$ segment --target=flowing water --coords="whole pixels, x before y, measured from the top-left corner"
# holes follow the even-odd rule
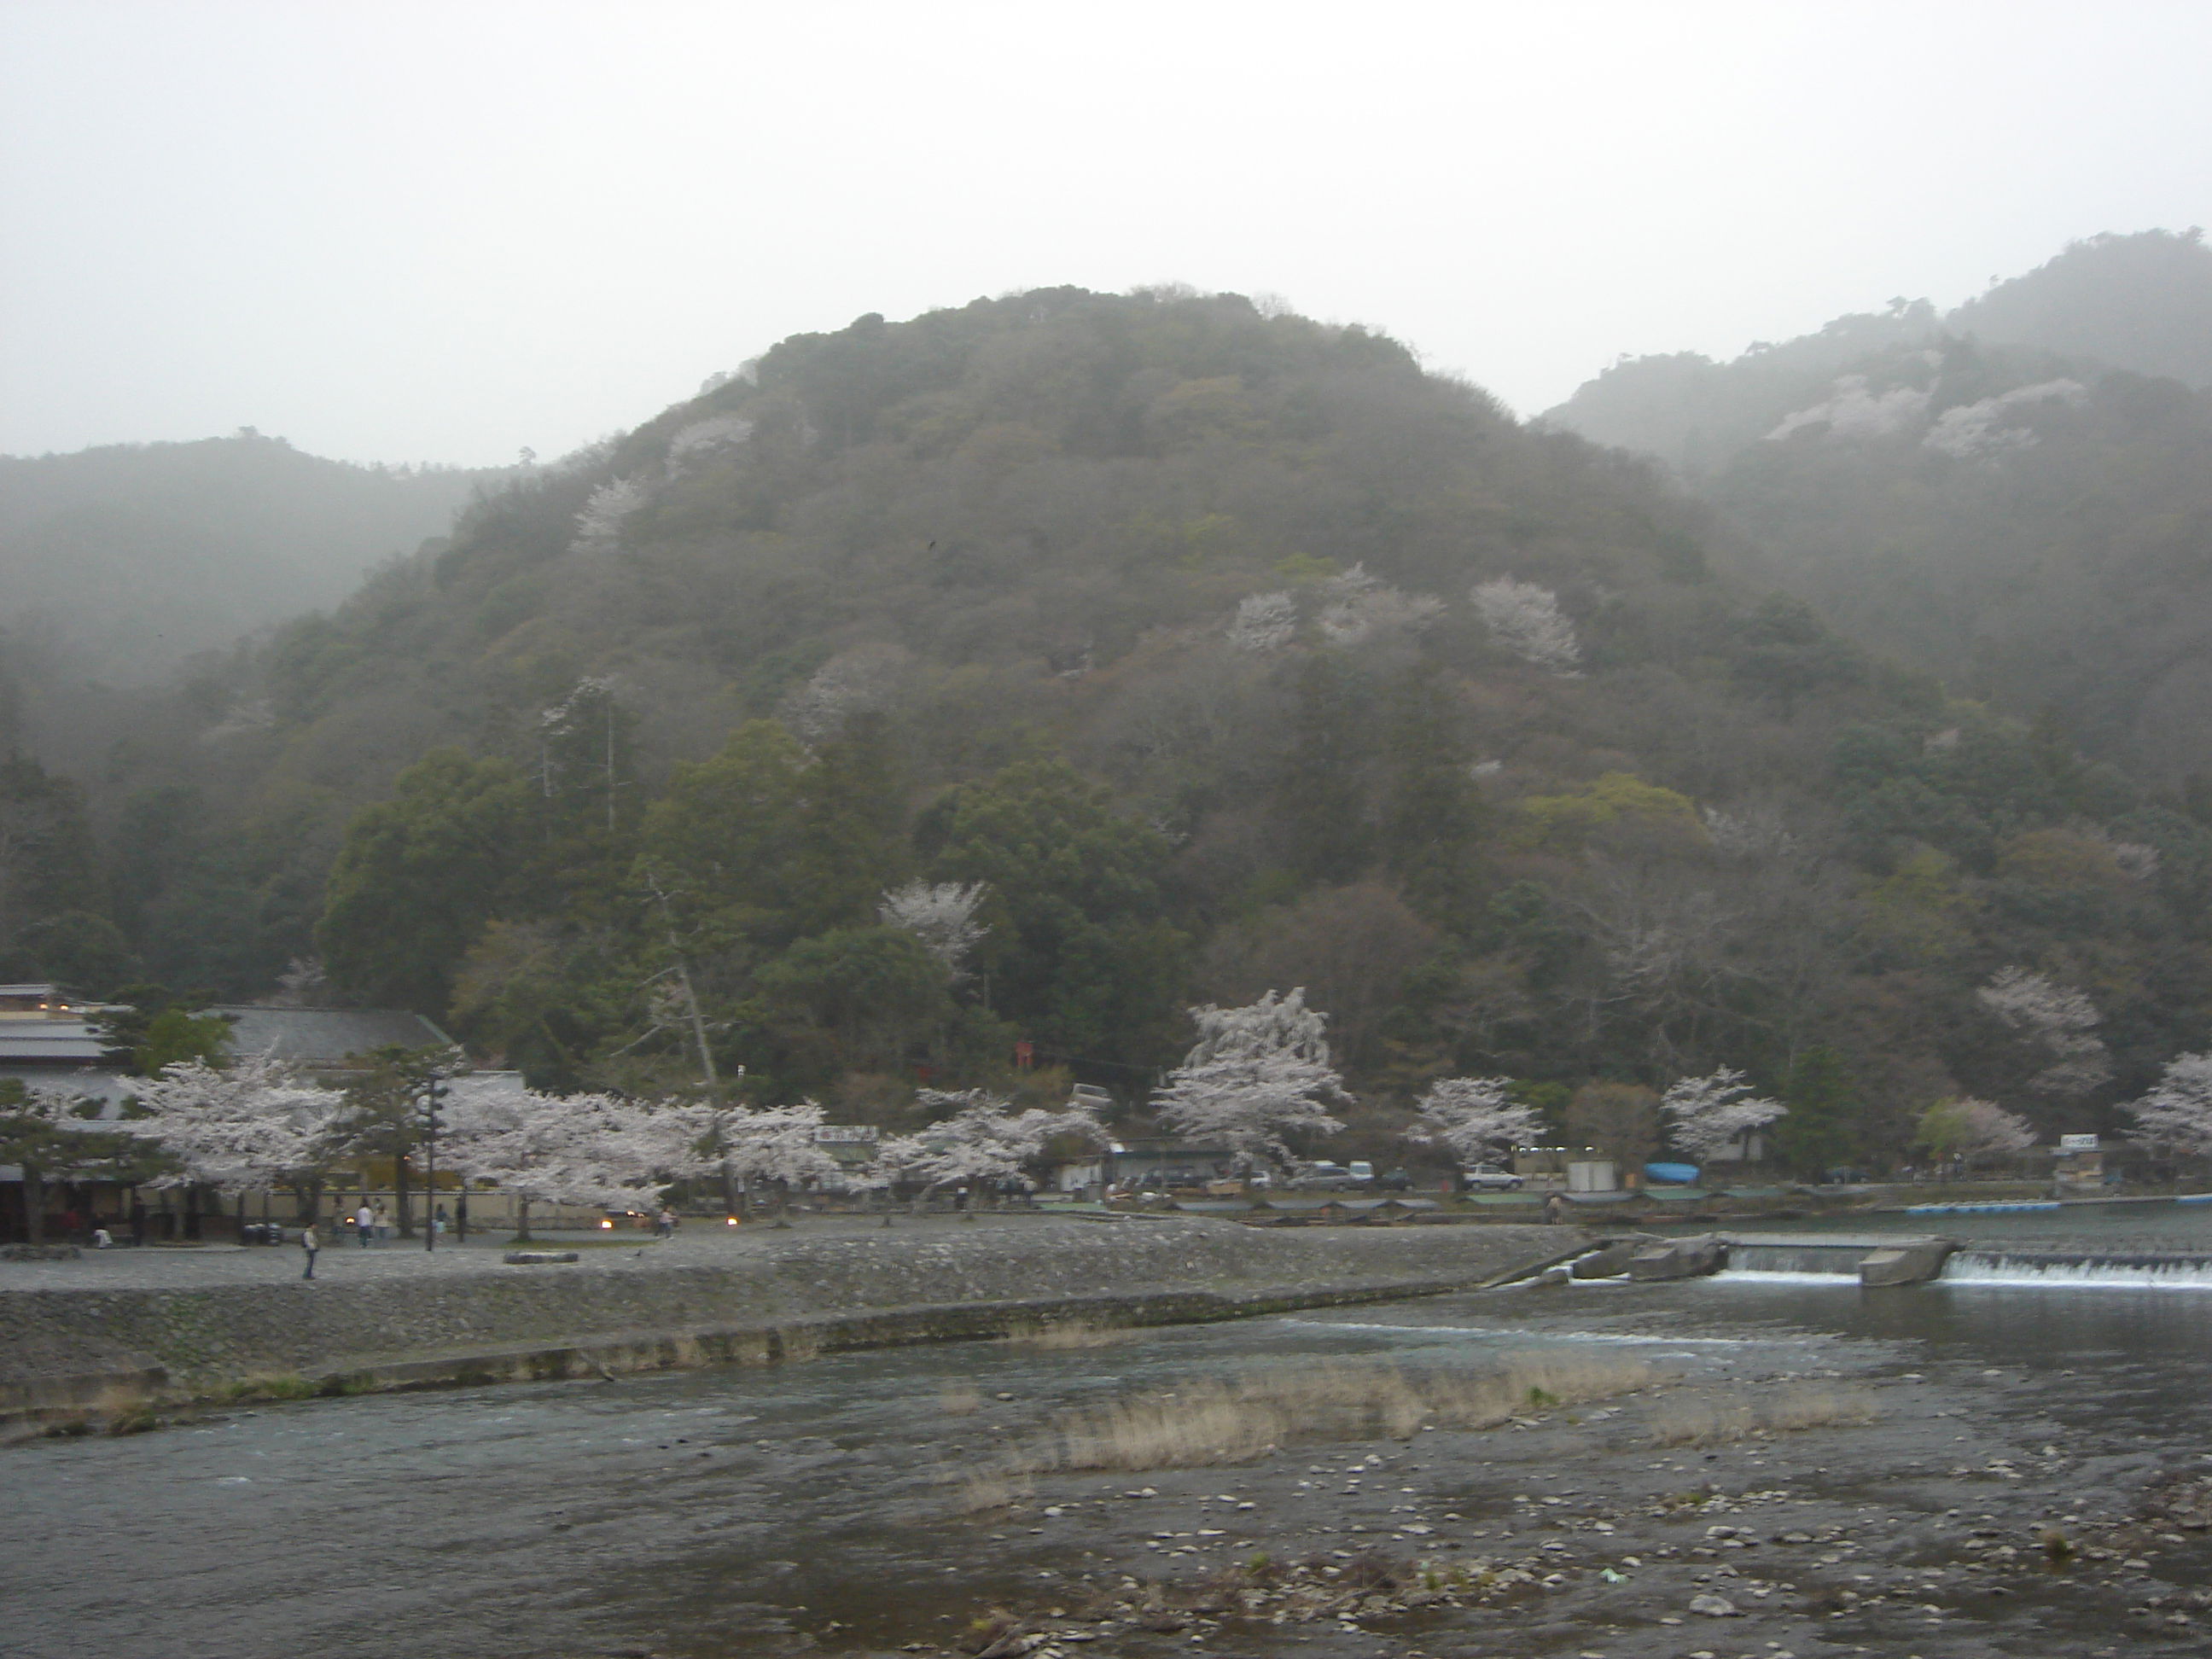
[[[1563,1293],[1495,1292],[1146,1334],[1121,1347],[1052,1352],[979,1343],[586,1384],[536,1385],[274,1406],[125,1439],[40,1443],[0,1454],[9,1503],[0,1524],[0,1596],[11,1654],[251,1659],[430,1650],[455,1659],[650,1650],[685,1659],[797,1651],[833,1617],[860,1642],[894,1648],[993,1595],[1034,1595],[1084,1571],[1082,1537],[969,1516],[957,1499],[962,1475],[1066,1405],[1237,1369],[1349,1354],[1475,1360],[1548,1344],[1634,1350],[1696,1375],[1729,1376],[1804,1364],[1809,1346],[1844,1369],[1881,1374],[1946,1360],[2009,1370],[2044,1382],[2033,1409],[2112,1444],[2198,1446],[2212,1430],[2212,1297],[2170,1293],[2151,1267],[2100,1275],[2088,1258],[2100,1237],[2114,1255],[2212,1252],[2212,1211],[1994,1218],[1966,1272],[1930,1285],[1869,1292],[1813,1259],[1672,1285],[1588,1284]],[[1972,1267],[2006,1260],[2021,1250],[2070,1250],[2083,1260],[2039,1277]]]

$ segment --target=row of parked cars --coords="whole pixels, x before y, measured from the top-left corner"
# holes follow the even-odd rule
[[[1401,1168],[1377,1176],[1370,1162],[1356,1160],[1344,1164],[1320,1161],[1301,1166],[1288,1184],[1291,1190],[1331,1192],[1358,1191],[1404,1192],[1412,1189],[1412,1177]],[[1518,1190],[1524,1183],[1522,1176],[1493,1165],[1474,1165],[1460,1170],[1460,1185],[1463,1190]]]

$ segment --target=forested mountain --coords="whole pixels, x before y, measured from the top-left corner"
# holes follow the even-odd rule
[[[280,441],[246,432],[223,440],[107,447],[36,457],[0,457],[0,627],[38,654],[46,674],[129,685],[154,682],[192,653],[229,645],[242,634],[343,599],[373,565],[443,534],[478,483],[503,475],[459,469],[365,467],[308,456]]]
[[[1665,458],[1741,532],[1721,544],[1718,566],[1729,574],[1799,593],[1853,640],[1942,677],[1954,691],[2051,723],[2069,739],[2170,787],[2203,788],[2212,769],[2212,264],[2199,235],[2100,237],[1941,319],[1923,302],[1833,322],[1819,333],[1719,365],[1698,357],[1644,359],[1618,366],[1584,387],[1547,422]]]
[[[2082,1127],[2203,1030],[2212,836],[2172,798],[1845,641],[1804,605],[1716,573],[1754,562],[1743,535],[1641,461],[1519,422],[1381,336],[1261,311],[1237,296],[1054,289],[783,342],[741,377],[470,509],[448,544],[389,566],[343,605],[198,672],[182,696],[146,705],[90,785],[105,896],[58,918],[10,885],[12,971],[95,960],[101,911],[117,931],[105,970],[252,992],[313,950],[342,994],[420,1007],[544,1082],[665,1085],[696,1078],[697,1037],[761,1099],[814,1092],[842,1113],[894,1121],[921,1070],[944,1085],[1005,1079],[1014,1047],[1132,1095],[1189,1042],[1187,1004],[1305,985],[1378,1133],[1429,1078],[1506,1072],[1547,1105],[1595,1079],[1645,1085],[1728,1062],[1790,1097],[1790,1151],[1808,1166],[1903,1144],[1902,1124],[1940,1094],[1990,1091],[2056,1124]]]
[[[1882,311],[1841,316],[1812,334],[1779,343],[1759,342],[1726,364],[1692,352],[1625,358],[1585,384],[1542,420],[1599,443],[1655,455],[1693,483],[1722,468],[1796,413],[1821,404],[1834,393],[1837,377],[1961,341],[2018,349],[2001,356],[2020,363],[2074,358],[2090,374],[2118,369],[2175,380],[2199,390],[2212,388],[2212,252],[2195,230],[2098,236],[2074,245],[2033,273],[2001,283],[1946,314],[1924,300],[1892,299]]]

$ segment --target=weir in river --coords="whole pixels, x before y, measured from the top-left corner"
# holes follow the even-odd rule
[[[1717,1235],[1685,1239],[1650,1241],[1638,1261],[1626,1267],[1629,1277],[1659,1279],[1705,1276],[1735,1282],[1788,1280],[1891,1286],[1931,1282],[1946,1285],[2094,1288],[2102,1286],[2175,1290],[2212,1290],[2212,1251],[2035,1242],[1972,1243],[1929,1235],[1854,1235],[1809,1232]],[[1604,1273],[1577,1273],[1577,1277],[1604,1277]]]
[[[2025,1249],[1979,1249],[1956,1252],[1946,1264],[1941,1280],[1946,1284],[2091,1288],[2104,1286],[2139,1289],[2212,1290],[2212,1253],[2145,1252],[2101,1252]]]

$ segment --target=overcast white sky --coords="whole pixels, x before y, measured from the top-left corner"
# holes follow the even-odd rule
[[[1044,283],[1115,289],[1164,280],[1280,295],[1309,314],[1379,326],[1534,412],[1625,351],[1735,351],[1905,294],[1950,304],[2095,232],[2212,222],[2212,3],[1968,0],[1264,4],[680,3],[678,0],[0,0],[0,453],[227,433],[244,424],[345,459],[501,463],[526,444],[547,457],[643,418],[781,337]]]

